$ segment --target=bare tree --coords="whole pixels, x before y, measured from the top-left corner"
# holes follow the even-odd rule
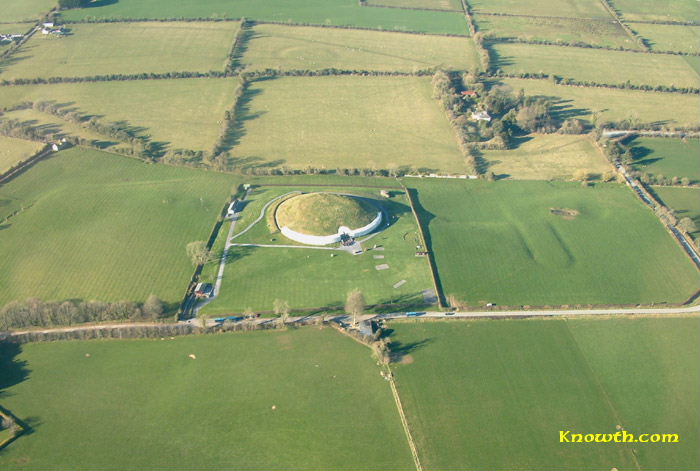
[[[290,311],[289,303],[285,300],[275,299],[273,305],[273,309],[275,314],[279,316],[288,316]]]
[[[155,295],[151,293],[143,305],[142,310],[144,317],[146,317],[154,320],[162,316],[164,311],[164,307],[162,301]]]
[[[687,217],[682,217],[678,223],[678,227],[682,230],[687,233],[690,233],[698,231],[698,225],[691,218]]]
[[[576,181],[586,182],[588,181],[590,177],[588,171],[585,169],[576,169],[578,170],[574,171],[573,178]]]
[[[353,316],[353,325],[357,325],[357,316],[361,315],[364,313],[366,306],[365,299],[363,293],[359,289],[355,289],[348,293],[345,305],[345,312]]]
[[[212,257],[211,252],[206,246],[206,242],[202,241],[194,241],[187,244],[186,248],[187,254],[190,258],[192,262],[195,266],[204,264],[210,261]]]

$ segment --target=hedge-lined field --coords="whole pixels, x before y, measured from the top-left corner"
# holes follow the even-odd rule
[[[661,24],[634,23],[630,25],[639,35],[643,37],[650,43],[652,50],[667,51],[678,51],[698,54],[696,53],[700,52],[700,26],[665,25]]]
[[[678,470],[697,469],[699,465],[697,424],[699,384],[699,333],[697,318],[644,319],[608,319],[528,320],[482,321],[414,324],[391,323],[397,351],[410,355],[403,363],[392,366],[424,469],[661,469]],[[679,443],[593,444],[559,443],[559,432],[569,430],[573,433],[616,433],[618,424],[631,433],[678,433]]]
[[[21,161],[23,161],[30,157],[40,150],[45,145],[41,143],[20,139],[17,139],[0,135],[0,175],[16,164]]]
[[[22,0],[20,1],[4,1],[2,5],[2,11],[0,11],[0,21],[6,22],[25,21],[36,21],[43,15],[56,6],[56,0]]]
[[[587,82],[610,84],[620,84],[628,81],[632,84],[639,85],[689,87],[698,87],[698,75],[681,56],[653,54],[556,46],[545,46],[525,44],[501,43],[490,45],[491,50],[495,53],[494,67],[508,73],[544,73]]]
[[[370,5],[409,8],[424,8],[457,11],[462,11],[462,5],[460,0],[370,0],[366,3]]]
[[[625,143],[631,147],[633,159],[632,167],[636,170],[658,176],[675,177],[681,178],[686,177],[693,183],[700,181],[700,169],[698,163],[698,157],[700,153],[700,141],[696,139],[685,139],[637,137]]]
[[[150,80],[68,83],[45,85],[29,85],[5,87],[0,87],[0,107],[13,105],[28,101],[55,101],[86,114],[99,116],[102,122],[124,121],[132,126],[143,128],[142,132],[151,136],[153,140],[174,148],[186,148],[196,150],[210,150],[221,133],[223,113],[232,106],[234,93],[237,83],[232,79],[206,79]]]
[[[374,190],[359,188],[265,187],[253,190],[236,226],[237,233],[241,232],[255,220],[266,203],[276,197],[296,190],[309,191],[335,191],[381,199],[380,201],[392,219],[392,225],[363,244],[365,249],[372,249],[374,245],[384,246],[384,250],[371,250],[360,255],[324,250],[263,247],[232,247],[225,271],[220,295],[200,311],[205,315],[243,312],[248,308],[258,311],[272,311],[275,298],[288,301],[292,309],[315,308],[329,306],[336,308],[343,306],[347,293],[356,288],[362,290],[368,304],[409,303],[423,304],[422,292],[433,287],[427,259],[415,256],[418,230],[407,199],[403,192],[393,191],[393,197],[388,200],[379,197],[379,189]],[[268,221],[273,221],[274,203],[268,209],[265,217],[248,232],[235,239],[235,243],[302,245],[288,239],[278,232],[272,232]],[[212,262],[203,273],[203,280],[214,282],[219,262]],[[228,231],[228,224],[224,224],[218,238],[224,239]],[[388,263],[390,269],[376,270],[375,266]],[[217,240],[218,259],[223,245]],[[401,286],[393,288],[400,280],[407,280]]]
[[[231,152],[242,166],[284,166],[303,169],[309,166],[319,168],[374,168],[379,169],[420,168],[459,173],[467,171],[453,132],[438,102],[432,98],[430,77],[380,77],[331,76],[325,77],[288,77],[251,83],[244,100],[245,111],[241,116],[238,143]]]
[[[354,26],[377,29],[467,35],[468,31],[463,15],[458,12],[425,11],[369,8],[360,6],[357,0],[270,0],[263,2],[256,0],[210,0],[206,2],[199,0],[184,0],[176,2],[165,0],[121,0],[117,2],[107,2],[103,5],[68,11],[61,14],[68,21],[95,18],[101,19],[108,18],[238,18],[245,17],[249,19],[287,23],[302,23],[323,25]]]
[[[464,38],[355,30],[261,24],[254,27],[251,41],[246,45],[243,63],[250,70],[273,68],[315,70],[329,68],[354,70],[402,71],[409,72],[436,67],[461,70],[481,68],[473,41],[469,38]]]
[[[622,12],[623,16],[626,20],[665,21],[687,21],[698,22],[698,5],[697,0],[614,0],[615,7]]]
[[[654,186],[653,191],[665,205],[672,209],[676,214],[677,218],[680,219],[687,217],[694,221],[699,228],[700,226],[700,189],[694,188],[684,188],[660,186]],[[700,229],[690,234],[696,239],[700,235]]]
[[[511,87],[515,91],[523,89],[526,94],[551,98],[555,102],[554,113],[560,118],[579,118],[591,121],[598,115],[599,123],[631,119],[638,120],[644,123],[653,123],[672,126],[696,126],[700,118],[697,96],[672,93],[662,93],[602,88],[591,88],[556,85],[547,80],[519,79],[501,79],[502,83]]]
[[[629,188],[616,184],[601,184],[584,189],[578,183],[532,181],[484,182],[442,181],[412,179],[406,183],[416,188],[423,209],[422,220],[430,236],[439,274],[445,294],[470,305],[484,305],[489,302],[501,305],[622,304],[683,302],[694,293],[700,280],[698,270],[650,210],[637,200]],[[556,210],[572,211],[574,215],[554,214]]]
[[[21,78],[77,77],[116,74],[161,73],[181,71],[196,72],[223,71],[240,22],[140,22],[135,23],[77,24],[68,26],[70,34],[64,37],[36,34],[7,60],[0,64],[0,79],[9,80]]]
[[[24,345],[16,359],[5,349],[0,361],[0,382],[3,386],[3,406],[32,424],[33,432],[18,439],[0,455],[1,469],[219,469],[242,470],[296,469],[381,470],[412,470],[411,456],[389,386],[382,377],[368,349],[328,328],[309,327],[296,330],[182,337],[148,340],[67,341]],[[30,377],[17,383],[22,371],[31,371]]]
[[[41,162],[0,188],[0,218],[19,212],[6,221],[0,235],[0,305],[12,300],[36,297],[46,300],[75,299],[109,301],[143,301],[151,292],[169,303],[178,303],[194,270],[184,248],[190,241],[207,239],[214,223],[237,181],[226,175],[160,165],[149,165],[137,160],[96,151],[73,148]]]
[[[480,32],[502,38],[518,38],[531,41],[550,41],[572,43],[583,43],[597,46],[614,47],[623,47],[629,49],[640,49],[639,45],[626,33],[618,23],[609,20],[599,19],[592,19],[586,20],[571,18],[529,17],[495,16],[474,14]]]
[[[533,135],[515,139],[517,147],[509,150],[487,150],[483,152],[483,158],[487,160],[489,171],[493,172],[499,178],[547,180],[552,179],[569,179],[577,170],[584,169],[588,171],[591,176],[599,176],[612,168],[600,151],[595,147],[590,137],[552,134]]]
[[[469,4],[477,11],[496,13],[517,14],[539,16],[552,16],[578,18],[595,18],[610,19],[611,17],[599,1],[595,0],[543,0],[535,2],[524,2],[520,0],[470,0]]]

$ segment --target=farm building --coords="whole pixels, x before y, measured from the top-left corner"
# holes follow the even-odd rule
[[[471,113],[471,118],[478,121],[484,121],[488,122],[492,121],[490,116],[486,111],[482,110],[480,111],[476,111]]]

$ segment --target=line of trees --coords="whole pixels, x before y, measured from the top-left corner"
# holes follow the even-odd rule
[[[471,10],[471,7],[466,0],[461,0],[462,5],[469,31],[473,39],[480,58],[483,70],[488,72],[491,68],[491,58],[488,49],[485,45],[485,37],[483,33],[479,32]]]
[[[604,50],[654,54],[667,55],[694,56],[699,56],[700,53],[687,52],[683,51],[672,51],[650,50],[641,51],[637,49],[631,49],[621,45],[616,47],[607,45],[595,44],[587,43],[579,41],[550,40],[533,38],[527,39],[517,37],[495,36],[487,33],[484,38],[492,43],[515,43],[537,45],[557,46]]]
[[[241,99],[246,92],[249,84],[248,75],[241,75],[239,84],[234,93],[233,104],[230,109],[225,111],[224,119],[220,135],[211,152],[213,166],[221,170],[225,170],[228,166],[228,158],[223,154],[227,147],[226,142],[230,135],[235,129],[237,125],[239,110]]]
[[[45,327],[66,326],[94,322],[125,321],[155,321],[160,320],[168,316],[163,302],[156,296],[152,294],[142,304],[131,301],[109,302],[91,301],[79,301],[47,302],[34,298],[23,301],[12,301],[0,309],[0,330],[5,331],[33,327]]]
[[[25,85],[92,82],[113,81],[144,80],[175,79],[200,78],[220,78],[228,76],[225,71],[193,72],[182,71],[177,72],[155,73],[123,74],[115,74],[77,77],[23,78],[19,78],[11,80],[4,80],[0,81],[0,86]]]
[[[225,68],[227,74],[232,75],[236,74],[239,66],[238,62],[240,59],[240,47],[248,41],[251,31],[251,23],[244,17],[243,17],[239,28],[235,36],[228,58],[227,64]]]
[[[623,83],[617,84],[613,84],[585,81],[581,81],[571,78],[564,78],[556,75],[539,72],[507,73],[500,69],[492,73],[492,77],[501,78],[543,79],[549,79],[555,84],[594,88],[607,88],[627,90],[634,90],[654,92],[663,92],[685,94],[700,94],[700,88],[694,87],[678,87],[671,85],[646,85],[632,84],[629,80]]]
[[[645,39],[640,36],[627,25],[619,11],[613,4],[612,0],[600,0],[606,10],[615,18],[617,22],[630,37],[637,42],[638,45],[648,52],[651,50]]]

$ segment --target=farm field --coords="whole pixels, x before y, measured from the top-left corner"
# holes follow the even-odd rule
[[[472,306],[482,306],[490,302],[508,306],[533,305],[619,304],[682,303],[696,290],[700,278],[696,268],[649,209],[643,206],[626,186],[614,184],[600,184],[584,189],[578,183],[525,181],[496,183],[407,179],[407,185],[416,188],[422,208],[419,213],[429,236],[444,294]]]
[[[469,3],[476,12],[519,14],[537,16],[552,16],[578,18],[595,18],[610,19],[610,15],[598,1],[592,0],[545,0],[534,2],[524,2],[517,0],[470,0]]]
[[[426,470],[443,469],[564,469],[568,470],[623,469],[655,469],[684,470],[698,468],[698,430],[695,418],[698,413],[698,318],[610,318],[601,320],[572,319],[481,321],[438,323],[391,323],[392,338],[396,352],[404,356],[404,361],[392,367],[423,466]],[[583,446],[559,442],[559,432],[569,430],[573,433],[615,433],[617,424],[632,433],[679,433],[680,442],[672,444],[591,444]]]
[[[462,12],[462,6],[460,0],[369,0],[368,5],[379,6],[397,7],[408,8],[424,8],[445,10],[458,11]]]
[[[4,173],[20,161],[23,161],[35,154],[45,145],[45,144],[36,142],[4,136],[0,134],[0,174]]]
[[[78,299],[108,301],[142,301],[152,292],[168,303],[179,302],[193,269],[185,250],[187,243],[196,240],[206,240],[223,205],[237,183],[231,176],[162,165],[149,165],[137,160],[97,151],[72,148],[41,162],[0,188],[0,215],[2,219],[20,210],[4,223],[0,236],[0,304],[35,297],[46,300]]]
[[[483,151],[483,158],[487,160],[489,170],[493,172],[499,178],[528,179],[542,180],[571,178],[576,170],[583,169],[587,170],[592,177],[596,178],[612,168],[600,151],[595,147],[590,137],[552,134],[542,134],[523,137],[514,140],[520,141],[515,149],[501,151],[497,150],[489,150]]]
[[[697,54],[700,50],[700,26],[690,26],[640,23],[634,23],[630,25],[636,32],[647,40],[651,45],[652,50],[663,51],[678,51]]]
[[[228,0],[210,0],[206,2],[199,0],[186,0],[164,3],[160,0],[121,0],[117,2],[107,2],[103,5],[67,11],[61,14],[67,22],[89,18],[150,18],[154,19],[181,18],[221,18],[238,19],[243,17],[254,20],[287,23],[298,23],[337,26],[355,26],[375,29],[468,35],[468,31],[463,15],[457,12],[426,11],[370,8],[360,6],[357,0],[271,0],[264,2],[256,0],[239,0],[235,2]]]
[[[549,80],[518,79],[503,79],[499,81],[517,91],[521,89],[528,95],[548,97],[554,100],[554,114],[561,119],[578,118],[590,121],[597,119],[601,123],[631,119],[645,123],[666,124],[672,126],[694,126],[700,119],[700,113],[698,109],[698,101],[696,96],[673,93],[650,93],[641,91],[578,87],[552,84]]]
[[[640,136],[624,142],[631,150],[634,161],[632,167],[636,170],[658,176],[662,175],[668,177],[689,178],[691,183],[696,183],[700,181],[700,166],[698,160],[700,153],[700,140],[696,139],[653,138]]]
[[[686,217],[691,218],[700,227],[700,189],[696,188],[684,188],[661,186],[654,186],[652,189],[655,194],[661,201],[675,212],[679,220]],[[700,237],[700,230],[690,234],[695,238]]]
[[[242,113],[240,128],[232,154],[239,164],[247,166],[286,167],[301,169],[308,167],[325,168],[427,169],[455,173],[465,173],[466,167],[456,142],[455,136],[439,103],[433,98],[430,77],[362,77],[338,76],[334,77],[288,77],[251,83],[243,103],[246,112]]]
[[[392,218],[392,225],[362,244],[365,249],[371,249],[375,245],[384,246],[383,250],[372,250],[360,255],[309,248],[246,247],[232,246],[224,276],[220,295],[200,312],[205,315],[243,312],[247,307],[257,311],[271,311],[275,299],[287,300],[292,309],[317,308],[327,306],[335,308],[343,305],[347,293],[356,287],[362,291],[368,304],[397,302],[423,304],[422,292],[433,287],[428,263],[425,258],[415,256],[418,230],[407,200],[402,191],[394,190],[391,200],[380,201]],[[239,234],[255,220],[266,203],[291,191],[336,191],[375,198],[379,198],[379,189],[312,187],[262,187],[254,189],[235,229]],[[235,243],[302,245],[288,239],[276,231],[272,232],[275,204],[269,206],[265,217],[249,231],[234,239]],[[214,282],[218,263],[211,263],[202,275],[205,281]],[[219,234],[219,239],[224,238],[229,228],[227,223]],[[375,269],[380,264],[388,264],[390,268],[383,270]],[[406,280],[401,286],[393,288],[400,280]],[[221,251],[222,245],[217,239],[217,246]]]
[[[2,118],[9,120],[17,120],[25,124],[33,126],[34,128],[45,132],[45,135],[56,132],[57,137],[66,137],[73,136],[85,139],[92,140],[97,143],[100,148],[105,149],[113,146],[119,147],[117,142],[108,140],[104,136],[89,130],[75,123],[60,118],[49,113],[42,112],[31,108],[26,108],[3,113]]]
[[[291,469],[412,469],[413,464],[388,383],[381,377],[368,349],[328,328],[311,327],[285,331],[179,337],[169,340],[117,340],[56,342],[24,345],[15,359],[3,355],[0,378],[4,387],[3,406],[32,424],[33,432],[20,438],[0,455],[2,469],[225,469],[248,470]],[[22,381],[23,371],[31,375]]]
[[[494,67],[508,73],[543,73],[588,82],[608,84],[621,84],[627,82],[638,85],[660,85],[680,87],[697,87],[699,76],[682,57],[673,55],[650,54],[557,46],[548,46],[508,43],[500,43],[489,46],[495,55]]]
[[[34,23],[0,23],[0,34],[24,34],[34,27]]]
[[[623,47],[629,49],[639,49],[640,47],[618,24],[610,19],[587,20],[545,17],[520,17],[484,15],[476,14],[474,16],[480,31],[498,38],[518,38],[526,40],[551,41],[574,43],[584,43],[598,46],[615,47]]]
[[[314,70],[332,68],[347,70],[414,71],[436,67],[461,70],[481,68],[473,41],[469,38],[423,35],[314,27],[304,27],[262,24],[254,27],[251,41],[246,45],[243,63],[248,70],[281,68],[286,69]]]
[[[615,7],[622,12],[624,19],[632,21],[638,20],[647,21],[681,21],[698,22],[698,3],[694,0],[615,0]]]
[[[117,74],[163,73],[182,71],[194,72],[223,71],[235,36],[240,24],[236,22],[136,22],[127,23],[77,24],[68,26],[71,33],[64,37],[58,37],[35,34],[4,63],[0,62],[0,80],[23,78],[76,77]]]
[[[222,127],[221,122],[225,111],[231,107],[237,82],[232,79],[215,79],[148,80],[128,81],[93,82],[73,84],[68,83],[45,85],[29,85],[5,87],[0,87],[0,107],[13,105],[28,101],[55,101],[89,115],[97,115],[105,122],[124,121],[132,126],[143,128],[143,132],[167,147],[197,150],[210,150],[218,138]]]
[[[56,6],[56,0],[24,0],[20,1],[4,1],[2,7],[2,12],[0,12],[0,21],[9,22],[33,21],[37,20],[43,15]]]

